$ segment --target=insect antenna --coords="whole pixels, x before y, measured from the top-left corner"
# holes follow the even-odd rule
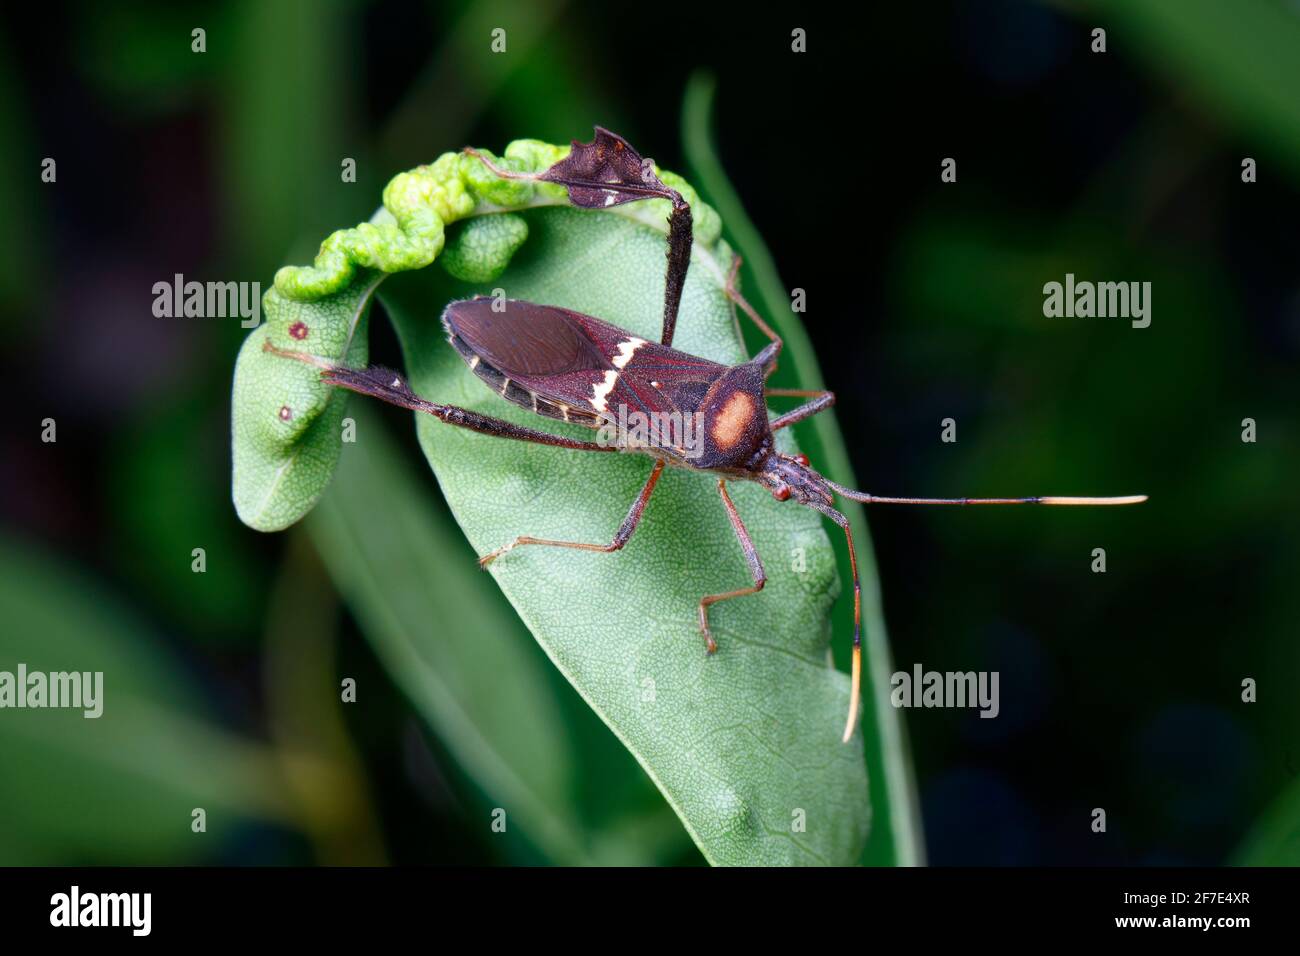
[[[1106,497],[1044,496],[1017,498],[926,498],[877,496],[848,488],[819,475],[816,479],[829,490],[851,500],[868,504],[933,505],[1008,505],[1029,504],[1063,506],[1111,506],[1137,504],[1148,500],[1146,495]],[[841,527],[845,534],[851,563],[854,591],[854,631],[851,673],[851,690],[850,709],[842,739],[846,744],[851,738],[855,727],[859,704],[862,662],[861,643],[861,593],[856,555],[850,526],[846,517],[834,508],[813,498],[805,503],[824,514]]]
[[[847,744],[852,736],[857,722],[861,685],[862,658],[861,643],[861,590],[857,558],[850,523],[843,514],[830,505],[817,500],[810,500],[806,504],[825,515],[841,527],[845,535],[849,553],[853,586],[854,606],[854,630],[852,650],[850,704],[842,741]]]
[[[1112,506],[1136,504],[1147,501],[1149,496],[1141,495],[1106,497],[1042,496],[1015,498],[931,498],[877,496],[847,488],[823,477],[823,482],[839,495],[865,504],[932,505],[1016,505],[1021,504],[1063,506]]]

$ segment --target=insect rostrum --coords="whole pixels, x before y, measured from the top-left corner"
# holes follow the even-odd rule
[[[449,342],[474,373],[503,399],[544,417],[599,429],[597,441],[568,438],[420,397],[397,372],[375,367],[362,369],[265,344],[266,350],[318,366],[324,382],[439,418],[443,422],[490,435],[579,451],[643,453],[652,459],[649,474],[612,539],[604,543],[561,541],[521,535],[479,559],[484,567],[518,546],[533,545],[610,552],[622,548],[634,533],[666,465],[711,473],[750,571],[751,584],[700,598],[697,623],[710,653],[717,649],[709,624],[709,608],[718,602],[758,593],[766,582],[763,563],[727,490],[728,481],[754,481],[766,487],[777,501],[794,501],[822,513],[845,531],[855,586],[851,704],[842,739],[847,743],[856,728],[861,676],[861,597],[856,554],[848,520],[835,506],[836,496],[874,504],[980,504],[1115,505],[1142,502],[1146,496],[1103,498],[1062,497],[929,499],[874,496],[844,487],[818,474],[804,456],[777,452],[773,433],[833,406],[834,393],[767,388],[781,350],[782,341],[740,294],[735,283],[738,262],[734,262],[725,292],[771,341],[751,360],[730,367],[671,348],[692,241],[690,204],[656,177],[652,167],[624,139],[598,127],[592,144],[574,143],[570,154],[539,173],[521,173],[499,165],[472,150],[465,151],[502,179],[525,179],[563,186],[575,207],[600,208],[648,198],[668,199],[671,205],[661,341],[652,343],[597,317],[546,304],[485,297],[450,302],[441,317]],[[766,401],[769,396],[796,396],[808,401],[788,413],[769,418]],[[633,434],[625,427],[630,414],[660,426]]]

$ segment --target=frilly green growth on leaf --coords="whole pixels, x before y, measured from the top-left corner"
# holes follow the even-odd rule
[[[517,214],[503,213],[495,215],[477,217],[464,223],[446,246],[439,262],[452,277],[468,282],[480,283],[494,280],[504,272],[515,252],[527,240],[528,228],[526,220]]]
[[[375,287],[387,274],[424,268],[440,258],[449,275],[467,282],[488,282],[500,276],[528,237],[527,221],[511,212],[542,206],[568,205],[566,189],[556,184],[498,177],[475,155],[448,152],[430,164],[396,175],[383,190],[383,209],[371,221],[334,232],[322,243],[313,265],[281,267],[263,301],[264,323],[250,334],[237,359],[232,400],[233,496],[239,517],[249,526],[264,531],[282,530],[311,510],[328,484],[341,450],[343,414],[347,393],[320,383],[316,368],[263,351],[266,344],[336,362],[364,365],[367,358],[366,315]],[[521,173],[540,173],[565,157],[571,149],[534,140],[512,141],[501,158],[481,149],[480,153],[502,168]],[[680,176],[655,169],[664,183],[681,192],[694,211],[696,245],[710,248],[721,238],[721,220]],[[664,229],[670,206],[667,200],[653,198],[609,211]]]

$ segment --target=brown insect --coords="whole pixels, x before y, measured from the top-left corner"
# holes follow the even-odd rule
[[[644,484],[612,539],[606,543],[560,541],[523,535],[479,559],[483,567],[518,546],[533,545],[610,552],[623,548],[635,531],[666,464],[711,473],[751,573],[752,585],[701,597],[697,622],[710,654],[717,649],[709,625],[709,607],[719,602],[758,593],[767,583],[762,561],[727,490],[727,481],[754,481],[766,487],[777,501],[794,501],[830,517],[846,535],[853,579],[854,621],[851,703],[842,739],[847,743],[856,727],[861,677],[861,594],[855,548],[848,519],[835,506],[835,495],[869,504],[995,505],[1122,505],[1146,501],[1146,497],[913,498],[876,496],[843,487],[815,472],[804,455],[788,455],[775,450],[774,433],[833,406],[832,392],[767,388],[783,344],[779,337],[737,291],[734,279],[740,260],[734,261],[725,292],[771,341],[750,361],[730,367],[670,347],[692,242],[690,206],[656,177],[650,166],[621,138],[598,127],[593,144],[574,143],[570,156],[540,174],[518,174],[480,157],[497,175],[563,183],[574,205],[595,209],[654,196],[672,201],[662,340],[655,344],[598,318],[554,306],[481,297],[449,303],[441,317],[450,342],[473,372],[504,399],[542,416],[600,430],[597,441],[570,439],[422,398],[395,372],[381,368],[356,369],[268,345],[269,350],[320,366],[324,381],[482,433],[579,451],[644,453],[655,460]],[[771,395],[809,399],[792,411],[769,418],[766,401]]]

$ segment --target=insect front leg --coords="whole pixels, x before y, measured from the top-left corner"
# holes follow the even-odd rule
[[[632,536],[640,521],[646,506],[657,483],[665,463],[659,459],[611,542],[606,544],[571,542],[525,536],[518,537],[511,543],[495,550],[479,559],[480,566],[484,568],[494,560],[509,551],[520,545],[540,545],[594,551],[607,553],[620,550]]]
[[[835,401],[835,393],[828,391],[785,389],[768,389],[765,394],[771,396],[803,397],[814,396],[812,400],[771,420],[769,426],[772,432],[808,418],[834,405]]]
[[[766,576],[761,560],[745,527],[726,489],[725,481],[719,478],[718,485],[720,494],[754,581],[753,586],[706,596],[699,601],[699,627],[706,641],[707,650],[710,654],[716,651],[717,645],[712,636],[708,621],[708,609],[710,605],[733,598],[754,594],[762,590],[766,582]]]

